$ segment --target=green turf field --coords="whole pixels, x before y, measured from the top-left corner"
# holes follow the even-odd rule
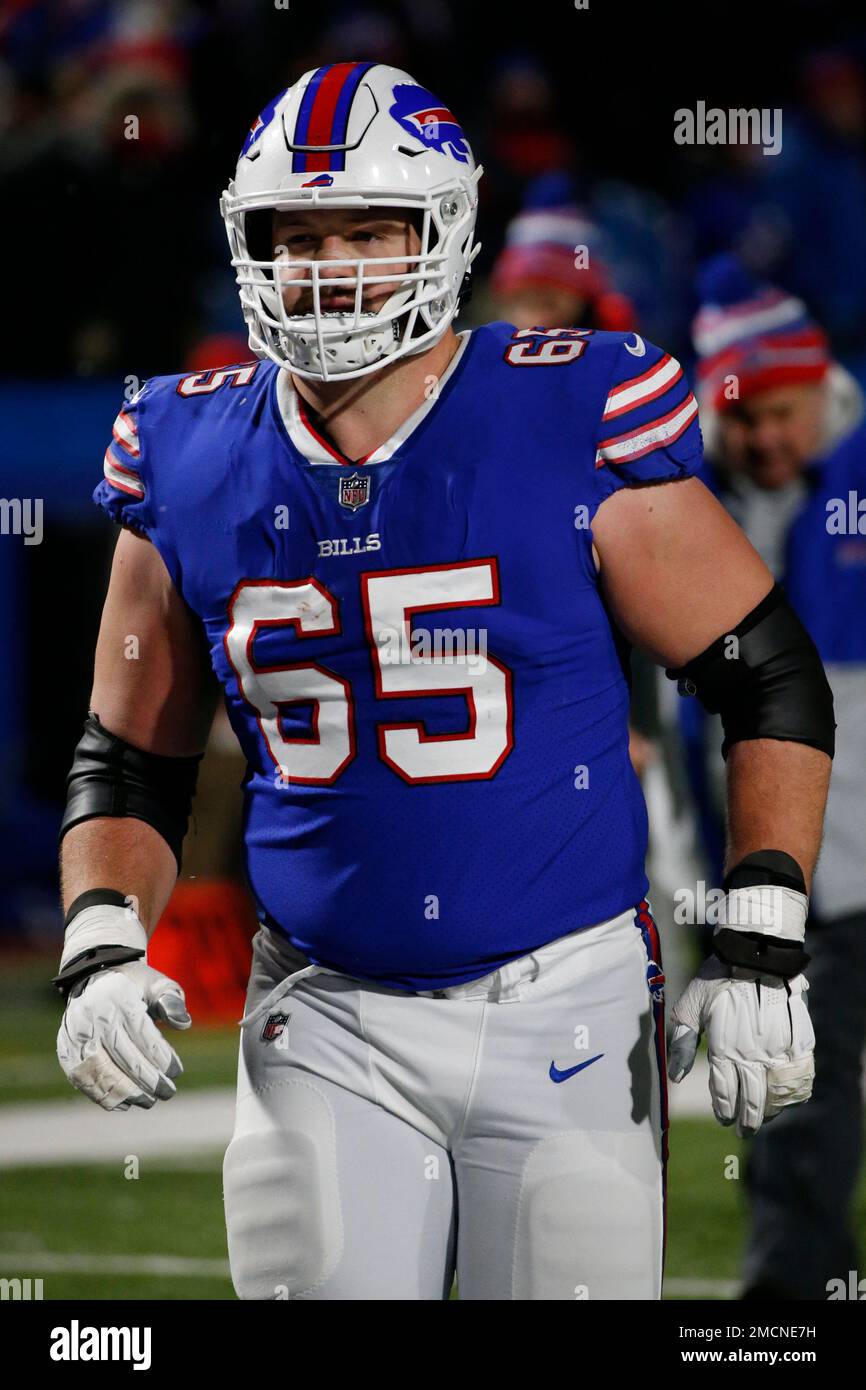
[[[138,1180],[128,1180],[115,1168],[95,1166],[10,1169],[0,1172],[0,1277],[43,1277],[45,1299],[222,1299],[234,1297],[224,1266],[226,1251],[221,1202],[221,1153],[204,1160],[144,1163]],[[710,1120],[679,1120],[672,1129],[669,1180],[668,1297],[721,1297],[728,1291],[714,1287],[737,1279],[743,1224],[739,1181],[724,1178],[726,1156],[743,1147]],[[862,1183],[856,1212],[859,1230],[866,1235],[866,1182]]]

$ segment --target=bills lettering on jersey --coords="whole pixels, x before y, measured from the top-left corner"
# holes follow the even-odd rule
[[[365,537],[353,536],[350,541],[346,536],[329,539],[321,539],[317,542],[319,558],[345,556],[376,551],[381,548],[380,536],[376,533],[372,533]]]

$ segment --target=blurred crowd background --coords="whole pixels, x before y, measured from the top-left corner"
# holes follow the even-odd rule
[[[370,57],[407,69],[455,109],[486,171],[481,190],[482,277],[492,262],[533,178],[562,170],[573,178],[577,200],[597,227],[618,286],[632,298],[646,333],[688,360],[696,264],[716,251],[735,248],[757,269],[804,297],[832,335],[836,350],[866,376],[866,29],[834,21],[832,3],[819,0],[737,7],[708,20],[693,6],[596,0],[583,12],[566,0],[549,0],[541,12],[446,0],[395,0],[391,4],[261,0],[5,0],[0,21],[0,185],[4,207],[6,332],[0,341],[0,365],[6,374],[41,378],[175,371],[208,335],[238,332],[238,310],[217,203],[250,122],[269,96],[321,62]],[[782,152],[769,157],[752,145],[677,146],[672,113],[698,100],[714,105],[780,107],[785,115]],[[131,113],[140,121],[137,138],[129,138],[126,120]]]

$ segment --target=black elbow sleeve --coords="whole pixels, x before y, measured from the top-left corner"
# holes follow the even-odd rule
[[[68,795],[60,832],[60,840],[75,825],[96,817],[130,817],[146,821],[163,837],[173,851],[180,871],[183,845],[202,755],[175,757],[155,754],[137,748],[105,729],[92,712],[86,720],[84,733],[76,749],[72,767],[67,778]]]
[[[666,670],[667,677],[677,680],[681,695],[696,695],[707,712],[721,715],[724,731],[723,758],[733,743],[743,740],[769,738],[802,743],[819,749],[833,758],[835,747],[835,725],[832,693],[816,646],[787,600],[781,587],[777,585],[732,631],[719,637],[701,654],[681,668]]]

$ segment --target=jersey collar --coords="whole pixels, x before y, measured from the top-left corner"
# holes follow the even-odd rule
[[[465,354],[472,330],[465,330],[457,334],[459,345],[446,369],[440,378],[438,391],[418,407],[383,444],[364,458],[354,461],[345,458],[317,432],[308,415],[302,399],[294,388],[289,371],[281,368],[277,373],[276,392],[277,406],[290,441],[301,456],[311,465],[336,464],[353,467],[387,461],[404,444],[436,404],[442,389],[454,373]]]

